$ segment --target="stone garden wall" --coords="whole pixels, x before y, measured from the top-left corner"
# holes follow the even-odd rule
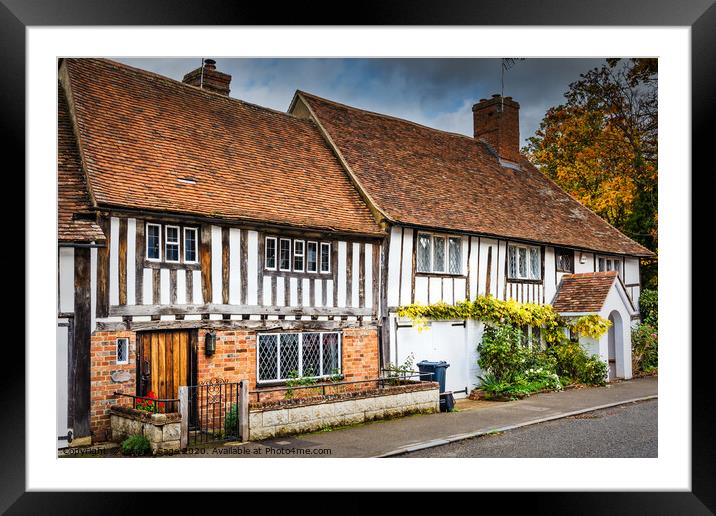
[[[154,413],[121,406],[112,406],[110,410],[110,416],[111,436],[113,441],[120,442],[131,435],[138,434],[144,435],[149,440],[153,454],[176,450],[180,450],[181,417],[179,413]]]
[[[270,401],[250,404],[249,411],[249,428],[250,440],[258,440],[298,433],[315,431],[330,427],[355,424],[380,419],[387,419],[417,413],[433,413],[439,411],[439,385],[434,382],[422,382],[381,388],[368,391],[351,392],[328,396],[320,396]]]

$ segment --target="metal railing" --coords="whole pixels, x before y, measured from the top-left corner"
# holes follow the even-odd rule
[[[246,389],[246,382],[218,382],[180,387],[180,393],[182,424],[182,448],[216,441],[243,440],[248,440],[248,405]]]
[[[179,399],[162,399],[146,396],[138,396],[125,393],[116,390],[113,395],[132,399],[132,408],[152,413],[174,413],[179,412]]]
[[[296,396],[294,391],[309,391],[309,395],[317,396],[322,394],[322,396],[339,394],[347,392],[363,390],[365,389],[351,389],[351,387],[361,384],[365,384],[373,386],[378,389],[385,388],[386,385],[390,386],[399,385],[403,382],[410,383],[418,383],[424,381],[433,381],[429,378],[425,380],[422,378],[426,375],[432,377],[433,373],[421,373],[417,371],[401,371],[399,375],[382,376],[378,378],[360,380],[346,381],[326,382],[304,385],[291,385],[271,387],[267,387],[251,391],[249,391],[249,396],[256,395],[256,403],[261,402],[261,395],[273,395],[276,393],[284,392],[284,396],[278,399],[288,399],[300,396]],[[417,381],[412,379],[417,377]]]

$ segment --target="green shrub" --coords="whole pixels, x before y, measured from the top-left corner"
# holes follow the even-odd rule
[[[239,432],[239,423],[238,408],[236,404],[232,404],[230,410],[226,413],[225,417],[224,426],[224,432],[225,436],[232,436],[238,438]]]
[[[514,382],[524,370],[530,352],[528,348],[522,346],[522,332],[519,328],[504,324],[492,326],[486,326],[483,333],[482,339],[477,349],[479,354],[478,364],[481,370],[491,373],[498,382]]]
[[[553,345],[548,348],[548,353],[556,360],[556,372],[561,379],[563,384],[575,383],[575,382],[593,385],[604,385],[606,381],[608,366],[597,355],[589,356],[579,343],[574,341],[567,341]]]
[[[606,383],[608,372],[608,366],[598,355],[593,355],[586,359],[580,372],[580,382],[589,385],[605,385]]]
[[[645,289],[641,291],[639,302],[639,306],[642,322],[658,329],[658,290]]]
[[[586,359],[586,354],[580,344],[574,341],[567,341],[553,345],[548,348],[548,353],[555,359],[555,370],[559,377],[565,379],[567,383],[572,383],[579,380],[580,372]]]
[[[480,381],[480,387],[488,396],[488,398],[493,397],[499,397],[510,388],[510,384],[499,380],[497,378],[494,374],[488,373],[478,377]]]
[[[634,372],[649,372],[658,368],[658,329],[647,323],[642,323],[632,330],[632,368]]]
[[[139,434],[135,434],[126,438],[121,444],[121,451],[123,455],[138,456],[142,456],[146,455],[150,452],[151,448],[149,441],[144,435]]]

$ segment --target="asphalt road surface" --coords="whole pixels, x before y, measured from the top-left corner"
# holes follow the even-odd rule
[[[453,457],[462,458],[481,457],[485,458],[516,457],[540,458],[551,457],[563,457],[626,458],[635,457],[650,458],[658,456],[657,435],[657,410],[658,400],[654,399],[610,408],[520,428],[502,433],[482,436],[405,454],[399,457]]]

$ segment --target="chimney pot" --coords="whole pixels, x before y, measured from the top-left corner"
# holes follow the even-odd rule
[[[181,82],[215,93],[228,96],[230,92],[230,87],[231,75],[216,70],[216,61],[212,59],[205,59],[202,66],[186,74]]]
[[[502,97],[498,94],[494,94],[490,100],[482,99],[472,107],[475,139],[481,138],[488,142],[496,151],[501,159],[519,164],[521,157],[519,149],[519,104],[510,97]]]

